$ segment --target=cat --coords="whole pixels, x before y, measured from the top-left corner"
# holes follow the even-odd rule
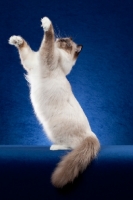
[[[70,84],[66,77],[70,72],[75,64],[79,54],[82,49],[82,45],[77,45],[70,37],[64,38],[56,38],[54,33],[54,29],[51,21],[47,16],[41,19],[42,26],[45,32],[40,48],[37,52],[33,51],[25,40],[20,36],[11,36],[9,40],[9,44],[14,45],[18,48],[19,53],[22,65],[27,72],[26,78],[30,85],[30,96],[34,111],[38,119],[42,125],[48,137],[53,143],[49,150],[72,149],[69,153],[62,158],[52,175],[51,179],[52,183],[55,187],[60,188],[64,187],[68,183],[73,182],[75,178],[79,175],[79,173],[83,172],[90,163],[97,155],[100,149],[100,143],[96,135],[92,131],[86,116],[83,111],[81,107],[73,94]]]

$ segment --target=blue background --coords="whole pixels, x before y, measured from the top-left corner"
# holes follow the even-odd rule
[[[15,0],[11,1],[7,0],[2,0],[0,3],[0,81],[0,144],[23,145],[40,145],[49,146],[50,142],[46,137],[33,112],[29,97],[29,88],[24,76],[25,71],[20,64],[20,60],[16,49],[8,44],[8,40],[11,35],[20,35],[24,37],[35,51],[38,49],[43,35],[40,19],[46,15],[52,20],[56,33],[62,36],[72,36],[76,43],[83,44],[83,49],[73,70],[68,77],[73,89],[75,95],[85,112],[90,122],[92,129],[96,134],[100,140],[101,144],[106,145],[133,144],[133,54],[133,0],[114,0],[110,1],[106,0],[69,0],[65,1],[57,0],[20,0],[22,1]]]

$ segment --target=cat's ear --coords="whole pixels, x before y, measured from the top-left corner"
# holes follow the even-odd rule
[[[79,54],[81,51],[83,47],[82,45],[77,45],[76,52]]]

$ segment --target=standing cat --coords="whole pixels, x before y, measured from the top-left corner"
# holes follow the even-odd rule
[[[41,21],[45,34],[39,50],[38,52],[34,52],[23,38],[19,36],[12,36],[9,40],[9,44],[14,45],[18,48],[19,53],[21,61],[23,66],[27,72],[26,78],[30,84],[30,96],[33,107],[36,115],[39,120],[44,128],[48,137],[54,144],[50,148],[51,150],[68,149],[73,149],[68,155],[64,156],[52,175],[52,182],[55,187],[61,188],[68,183],[72,181],[77,177],[79,173],[83,171],[87,166],[96,156],[100,148],[100,144],[95,134],[91,130],[88,120],[78,102],[74,96],[72,92],[71,87],[66,77],[70,72],[77,59],[78,56],[83,46],[75,44],[71,38],[59,38],[55,39],[54,31],[53,26],[49,18],[45,17]]]

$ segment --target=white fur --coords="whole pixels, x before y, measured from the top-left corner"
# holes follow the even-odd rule
[[[23,43],[23,39],[19,36],[14,36],[16,35],[12,36],[11,36],[9,40],[9,44],[14,45],[17,47],[19,46]]]
[[[46,133],[49,138],[55,145],[51,147],[51,150],[62,149],[66,149],[70,148],[73,149],[79,145],[85,138],[93,135],[95,138],[95,134],[91,130],[89,123],[81,107],[78,102],[74,96],[69,83],[66,77],[66,75],[71,72],[72,66],[76,63],[72,56],[63,50],[57,48],[55,43],[55,59],[53,65],[54,70],[50,71],[47,65],[42,65],[40,61],[39,52],[35,52],[31,50],[29,46],[24,48],[19,51],[20,55],[21,61],[28,74],[27,74],[26,78],[30,84],[30,95],[31,101],[33,105],[35,113],[40,122],[44,128]],[[18,46],[23,43],[23,39],[19,36],[13,36],[9,39],[9,43],[13,45]],[[49,29],[51,22],[46,16],[42,20],[42,25],[45,31]],[[60,57],[60,63],[58,61]]]
[[[28,74],[28,79],[30,83],[31,92],[30,95],[33,106],[36,114],[39,120],[43,126],[45,130],[47,135],[53,143],[59,145],[58,148],[65,145],[65,149],[70,148],[74,149],[78,145],[79,145],[82,140],[88,136],[94,135],[91,130],[89,123],[82,109],[72,93],[71,87],[68,81],[65,76],[64,72],[60,66],[55,70],[51,74],[49,77],[41,78],[39,75],[39,66],[36,66],[32,71],[32,72]],[[51,149],[53,150],[57,149],[52,147]]]
[[[71,148],[69,148],[64,145],[51,145],[50,150],[63,150],[67,149],[65,150],[69,149]]]
[[[42,25],[43,28],[45,32],[48,31],[51,24],[51,20],[50,22],[49,18],[45,17],[41,19]]]
[[[60,67],[61,67],[65,75],[68,75],[72,69],[72,68],[74,65],[76,61],[72,59],[72,56],[66,52],[62,50],[58,49],[57,48],[58,52],[58,53],[63,60],[63,61]]]

